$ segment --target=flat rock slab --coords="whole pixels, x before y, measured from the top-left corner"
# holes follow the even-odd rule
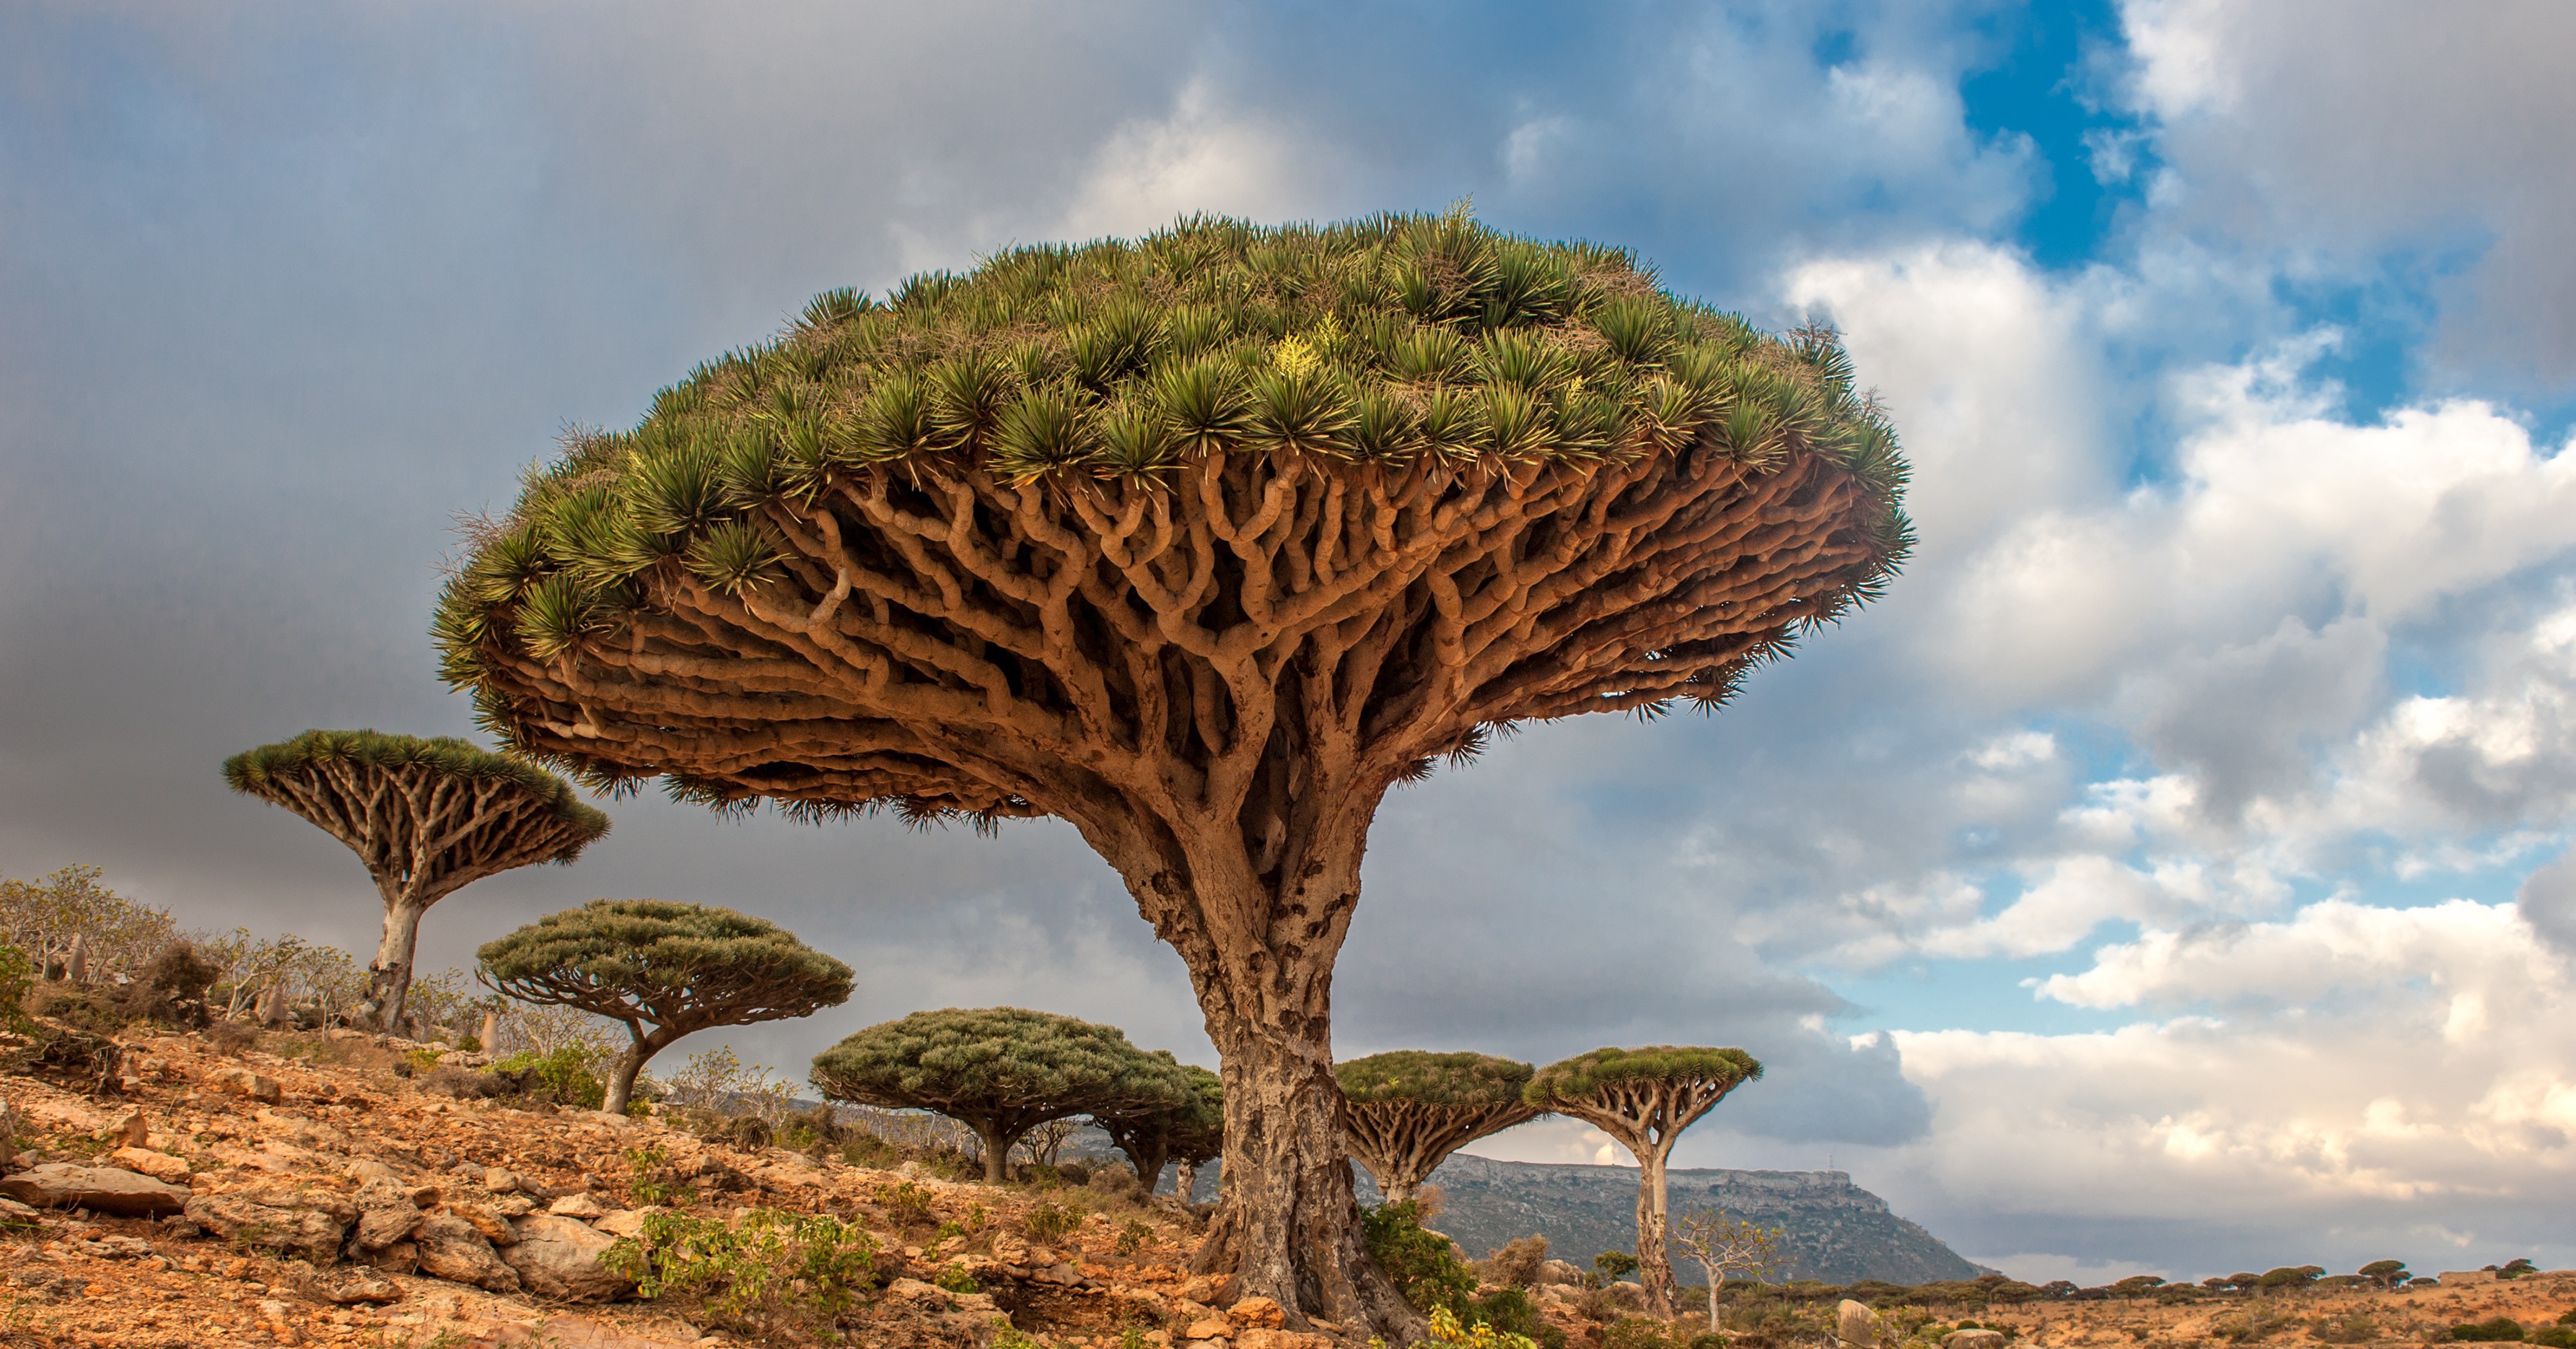
[[[96,1212],[128,1216],[162,1216],[183,1211],[193,1196],[189,1189],[123,1169],[49,1162],[0,1180],[0,1195],[37,1208],[86,1208]]]
[[[534,1214],[513,1224],[519,1240],[499,1253],[502,1260],[517,1273],[528,1291],[540,1297],[563,1302],[610,1302],[633,1291],[634,1284],[603,1266],[600,1258],[616,1241],[572,1218]]]

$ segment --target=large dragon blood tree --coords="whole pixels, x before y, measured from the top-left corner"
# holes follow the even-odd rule
[[[1491,728],[1582,713],[1718,707],[1750,667],[1875,592],[1908,546],[1897,441],[1827,330],[1776,337],[1666,291],[1623,250],[1507,238],[1454,214],[1274,228],[1196,217],[1141,240],[1007,249],[967,275],[918,275],[881,305],[844,290],[821,295],[778,340],[701,365],[628,432],[575,435],[505,516],[475,531],[435,619],[446,671],[511,747],[607,789],[658,775],[675,796],[734,811],[767,801],[809,819],[888,808],[911,820],[1062,816],[1122,875],[1142,914],[1185,961],[1223,1068],[1225,1193],[1197,1260],[1306,1318],[1398,1328],[1417,1324],[1363,1246],[1330,1059],[1329,977],[1357,901],[1368,827],[1386,791],[1478,750]]]

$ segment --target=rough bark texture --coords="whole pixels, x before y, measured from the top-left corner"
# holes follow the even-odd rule
[[[1328,1062],[1330,972],[1352,914],[1369,823],[1387,789],[1480,748],[1489,727],[1595,711],[1659,711],[1678,699],[1716,707],[1747,669],[1878,583],[1903,545],[1889,488],[1867,483],[1741,390],[1825,387],[1785,352],[1693,413],[1639,412],[1600,450],[1557,455],[1530,438],[1525,395],[1497,386],[1494,453],[1344,457],[1330,407],[1310,417],[1291,406],[1305,388],[1284,343],[1261,410],[1170,422],[1195,450],[1152,472],[1004,472],[989,458],[1005,403],[958,391],[998,370],[970,351],[941,368],[945,448],[874,459],[830,449],[836,397],[873,399],[849,421],[853,445],[911,437],[909,376],[878,367],[848,394],[791,372],[768,394],[758,364],[689,386],[650,446],[585,448],[490,537],[451,590],[440,620],[451,672],[518,748],[608,785],[659,775],[683,798],[738,809],[766,800],[813,817],[890,807],[913,819],[1063,817],[1120,873],[1142,914],[1187,963],[1226,1081],[1225,1193],[1202,1260],[1290,1311],[1405,1331],[1419,1325],[1363,1254]],[[692,437],[719,420],[782,449],[721,450],[741,490],[720,526],[677,485],[716,471]],[[1035,390],[1010,410],[1082,418],[1094,392]],[[826,315],[792,359],[817,372],[837,358]],[[1388,395],[1426,409],[1448,396],[1426,383]],[[1544,396],[1578,407],[1579,379]]]
[[[1537,1117],[1540,1110],[1517,1101],[1465,1105],[1417,1101],[1346,1101],[1343,1122],[1349,1151],[1374,1177],[1387,1203],[1413,1199],[1423,1183],[1448,1155],[1466,1144]]]

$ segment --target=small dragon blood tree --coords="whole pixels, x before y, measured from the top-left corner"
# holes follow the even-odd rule
[[[232,789],[289,809],[329,833],[357,854],[375,882],[386,913],[360,1016],[382,1031],[399,1027],[411,983],[419,923],[433,904],[471,882],[536,863],[569,864],[611,827],[607,815],[581,801],[568,782],[527,763],[451,737],[426,738],[375,732],[311,730],[291,739],[228,757],[222,771]]]
[[[511,747],[611,790],[658,776],[677,797],[736,812],[766,801],[810,820],[889,808],[910,821],[1061,816],[1121,875],[1144,916],[1187,965],[1224,1076],[1224,1193],[1196,1261],[1307,1317],[1418,1337],[1419,1319],[1365,1254],[1329,1051],[1331,974],[1356,904],[1369,826],[1386,791],[1476,752],[1493,728],[1584,713],[1719,707],[1749,669],[1877,591],[1909,546],[1896,437],[1826,329],[1775,337],[1665,290],[1623,250],[1505,237],[1457,214],[1271,228],[1195,217],[1141,240],[1006,249],[971,273],[915,276],[884,304],[830,291],[777,340],[709,362],[660,395],[632,431],[575,435],[505,516],[476,529],[434,620],[445,672]]]
[[[1340,1063],[1335,1070],[1345,1099],[1344,1123],[1350,1154],[1370,1170],[1388,1204],[1409,1200],[1446,1157],[1468,1143],[1537,1117],[1542,1112],[1522,1099],[1534,1071],[1529,1064],[1468,1052],[1394,1051]]]
[[[1633,1154],[1641,1170],[1636,1213],[1638,1275],[1653,1311],[1671,1317],[1675,1283],[1667,1248],[1667,1162],[1682,1132],[1738,1087],[1762,1076],[1762,1065],[1739,1048],[1653,1046],[1636,1049],[1603,1048],[1538,1069],[1525,1090],[1525,1100],[1535,1108],[1576,1118],[1604,1131]]]

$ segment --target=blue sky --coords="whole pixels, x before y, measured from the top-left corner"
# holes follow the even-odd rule
[[[1009,242],[1135,232],[1200,208],[1276,220],[1473,203],[1496,226],[1631,245],[1674,286],[1780,326],[1827,317],[1894,410],[1914,462],[1922,549],[1887,598],[1763,673],[1722,717],[1547,726],[1389,801],[1336,992],[1342,1050],[1460,1046],[1540,1060],[1604,1043],[1741,1042],[1772,1071],[1689,1136],[1688,1165],[1842,1165],[1969,1254],[2029,1277],[2203,1274],[2297,1262],[2576,1263],[2558,1216],[2576,1194],[2576,1042],[2569,1013],[2576,688],[2576,260],[2566,255],[2576,22],[2552,4],[2229,3],[2038,5],[1948,4],[1009,6],[19,6],[0,14],[0,786],[0,875],[84,862],[189,922],[367,943],[375,918],[354,862],[308,826],[221,792],[222,756],[317,724],[460,733],[470,718],[435,682],[424,626],[455,514],[503,505],[564,425],[624,423],[696,360],[771,332],[815,291],[961,265]],[[860,968],[851,1007],[734,1041],[789,1071],[849,1028],[924,1006],[1016,1002],[1117,1022],[1145,1043],[1207,1058],[1182,972],[1068,828],[1014,825],[1000,839],[713,818],[643,799],[580,867],[493,879],[441,905],[422,938],[433,969],[530,916],[601,894],[719,900],[777,918]],[[1484,1144],[1493,1155],[1591,1160],[1605,1140],[1542,1122]]]

